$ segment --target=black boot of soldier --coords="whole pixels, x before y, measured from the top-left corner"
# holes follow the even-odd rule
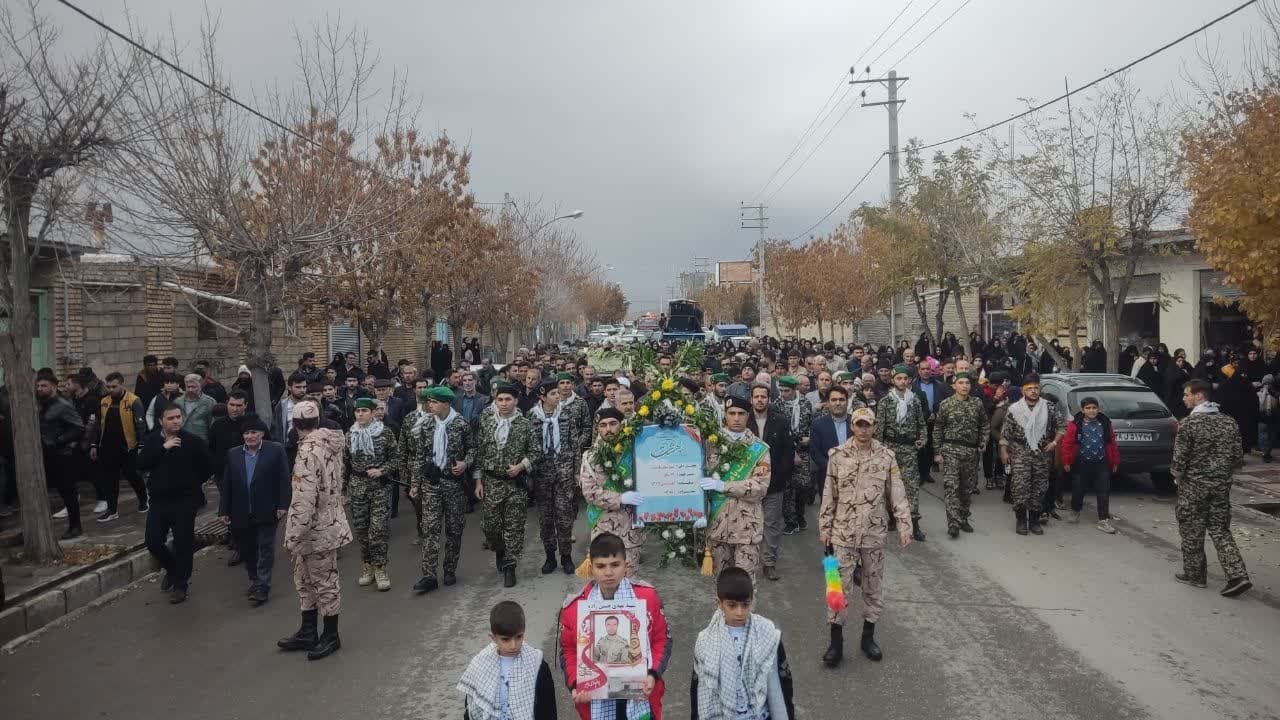
[[[307,660],[321,660],[341,648],[340,638],[338,632],[338,615],[323,616],[323,630],[314,648],[308,651]]]
[[[1016,520],[1016,526],[1015,530],[1018,535],[1028,535],[1028,530],[1027,513],[1024,508],[1015,508]]]
[[[862,635],[860,646],[865,655],[873,661],[880,661],[882,658],[882,653],[880,648],[874,638],[875,623],[864,620]]]
[[[918,542],[922,542],[926,541],[926,535],[921,526],[921,517],[913,518],[913,530],[912,535],[914,540]]]
[[[843,626],[831,622],[830,627],[830,644],[823,656],[823,661],[826,666],[834,668],[841,662],[843,655]]]
[[[292,635],[281,639],[276,643],[279,648],[286,651],[312,650],[318,641],[318,613],[316,609],[301,611],[301,625],[298,631]]]
[[[545,551],[546,559],[541,569],[542,574],[549,574],[554,572],[558,566],[555,549],[548,549]]]

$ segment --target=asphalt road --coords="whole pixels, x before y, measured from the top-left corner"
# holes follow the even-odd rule
[[[830,671],[819,662],[826,643],[820,553],[814,533],[784,538],[782,581],[761,586],[757,610],[779,622],[796,677],[796,703],[802,719],[851,718],[867,713],[878,720],[1045,718],[1091,720],[1158,718],[1280,718],[1280,673],[1276,673],[1280,615],[1274,596],[1264,592],[1229,601],[1217,595],[1218,574],[1205,591],[1172,583],[1174,552],[1136,527],[1106,537],[1089,524],[1052,523],[1044,537],[1021,538],[1012,533],[1013,516],[991,491],[975,498],[976,533],[951,542],[944,534],[938,485],[929,485],[923,498],[929,542],[886,553],[886,609],[878,634],[886,659],[876,665],[856,649],[857,629],[851,628],[844,666]],[[576,577],[538,575],[540,548],[528,547],[517,588],[506,592],[481,545],[477,515],[469,516],[459,585],[418,598],[410,594],[417,566],[410,516],[395,520],[390,570],[395,587],[387,594],[354,585],[360,559],[354,546],[344,552],[343,650],[321,663],[275,651],[274,640],[295,630],[298,615],[286,564],[278,564],[272,601],[257,610],[245,605],[243,570],[226,567],[218,550],[199,558],[188,603],[169,606],[153,582],[49,632],[0,660],[0,713],[5,718],[170,718],[226,720],[263,718],[460,718],[462,706],[453,686],[470,656],[487,641],[487,609],[501,598],[517,599],[527,610],[530,638],[554,659],[556,613],[566,595],[580,584]],[[712,612],[710,580],[682,567],[641,573],[655,581],[664,598],[675,644],[665,715],[688,717],[688,677],[693,640]],[[560,685],[561,718],[573,717],[568,695]],[[1122,518],[1129,497],[1112,501]]]

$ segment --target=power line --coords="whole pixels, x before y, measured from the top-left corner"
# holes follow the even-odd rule
[[[1030,108],[1025,111],[975,130],[940,141],[918,147],[918,150],[926,150],[969,138],[1025,117],[1091,88],[1175,46],[1236,14],[1252,5],[1256,4],[1259,0],[1249,0],[1193,30],[1171,41],[1111,72],[1105,74],[1084,85],[1068,91],[1050,100]]]
[[[852,64],[851,68],[856,68],[860,63],[862,59],[883,37],[897,22],[913,4],[915,0],[910,0],[872,42],[858,57]]]
[[[935,2],[931,5],[914,21],[891,43],[880,52],[867,66],[873,66],[886,54],[902,40],[917,25],[932,12],[932,11],[943,0],[935,0]]]
[[[896,68],[915,51],[952,19],[956,15],[973,0],[966,0],[958,7],[922,39],[895,62],[890,65],[891,68]]]
[[[786,179],[764,200],[766,204],[770,201],[794,178],[826,141],[837,127],[842,123],[844,119],[854,108],[859,106],[855,102],[851,102],[846,108],[839,118],[831,125],[818,143],[811,148],[809,152]]]
[[[793,242],[808,234],[824,222],[846,202],[868,178],[888,153],[883,151],[853,187],[820,219],[808,228],[790,240]]]

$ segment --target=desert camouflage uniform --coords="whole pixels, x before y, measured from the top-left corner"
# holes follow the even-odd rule
[[[318,429],[299,441],[298,451],[292,473],[292,493],[285,527],[284,547],[291,555],[294,582],[303,611],[317,609],[322,616],[334,616],[340,614],[340,587],[337,566],[337,550],[353,540],[343,505],[343,434],[338,430]]]
[[[505,445],[499,446],[496,435],[497,415],[496,411],[481,416],[476,437],[477,460],[476,476],[483,481],[482,516],[481,526],[490,548],[501,556],[503,569],[515,566],[524,546],[524,532],[529,493],[529,472],[538,453],[529,420],[514,410],[511,425]],[[514,478],[507,477],[508,466],[522,464],[525,471]]]
[[[413,431],[419,420],[427,416],[428,412],[420,407],[404,417],[398,437],[399,459],[400,463],[397,472],[398,479],[404,482],[412,482],[414,470],[421,462],[421,449],[417,434]],[[414,508],[416,521],[415,529],[419,542],[422,537],[422,508],[421,497],[411,500]]]
[[[1042,396],[1040,402],[1047,403],[1047,417],[1046,428],[1038,449],[1029,448],[1024,428],[1020,426],[1012,412],[1006,414],[1000,438],[1007,444],[1011,470],[1009,481],[1015,512],[1024,508],[1032,520],[1038,516],[1049,488],[1049,476],[1054,455],[1043,451],[1043,447],[1052,442],[1061,428],[1056,404]]]
[[[920,474],[917,460],[918,444],[927,440],[927,419],[924,405],[909,387],[906,396],[911,404],[902,423],[897,422],[897,406],[899,401],[895,392],[891,391],[877,403],[874,438],[889,447],[896,458],[910,505],[913,520],[918,522],[920,517],[919,504]]]
[[[760,545],[763,539],[764,525],[762,502],[767,493],[771,468],[770,458],[767,450],[757,462],[746,479],[727,483],[724,494],[727,498],[707,530],[707,542],[711,553],[714,576],[726,567],[741,567],[754,578],[761,564]],[[718,452],[708,447],[705,453],[707,474],[723,472],[718,467]],[[756,439],[752,432],[746,430],[743,441],[752,442]],[[721,436],[728,432],[721,429]]]
[[[864,605],[863,618],[876,623],[883,609],[882,576],[883,550],[887,528],[885,496],[887,492],[900,532],[912,532],[910,509],[896,458],[892,450],[878,441],[872,440],[869,454],[857,452],[855,439],[851,436],[846,442],[831,451],[819,517],[819,537],[822,544],[831,546],[837,559],[847,604],[851,604],[855,590],[854,571],[860,563],[862,567],[861,591]],[[828,622],[841,625],[846,623],[847,610],[836,613],[828,609]]]
[[[583,453],[580,466],[580,483],[586,502],[603,510],[590,534],[592,539],[603,533],[611,533],[621,538],[625,546],[628,565],[628,574],[633,574],[640,562],[642,548],[647,537],[644,529],[635,527],[635,508],[621,504],[621,493],[609,490],[605,487],[606,477],[605,469],[591,463],[594,448]]]
[[[941,402],[934,421],[934,439],[937,454],[942,455],[944,498],[949,530],[969,520],[972,491],[976,488],[981,466],[979,461],[988,431],[987,419],[984,405],[978,397],[971,395],[966,399],[954,394]],[[1049,438],[1054,437],[1049,429]],[[1051,406],[1049,412],[1055,412]]]
[[[577,514],[577,496],[574,476],[581,453],[580,440],[571,424],[574,419],[561,414],[559,419],[560,431],[559,448],[555,450],[547,449],[544,432],[550,432],[550,425],[546,424],[536,415],[536,406],[526,413],[535,446],[538,450],[532,473],[536,499],[540,510],[540,538],[545,550],[570,556],[572,549],[572,533]]]
[[[350,498],[353,529],[361,547],[362,561],[377,567],[384,567],[389,559],[387,555],[391,498],[388,488],[399,469],[397,442],[394,431],[384,424],[382,432],[373,438],[373,452],[354,452],[351,448],[350,434],[344,450],[347,484],[346,493]],[[380,478],[370,478],[364,473],[373,468],[378,468],[385,474]]]
[[[435,579],[440,553],[440,537],[444,534],[444,550],[443,567],[445,574],[455,574],[459,560],[467,506],[465,483],[465,468],[462,475],[453,475],[453,465],[461,460],[469,469],[474,461],[475,454],[469,424],[459,413],[446,426],[446,468],[437,468],[434,462],[436,424],[442,421],[430,414],[414,435],[414,441],[419,449],[417,462],[412,466],[411,487],[422,509],[419,533],[423,540],[421,572],[424,577]]]
[[[784,492],[783,511],[785,525],[795,527],[804,524],[804,510],[812,490],[811,465],[808,450],[808,441],[810,436],[814,414],[813,408],[809,401],[800,394],[794,401],[799,405],[798,423],[793,416],[793,411],[789,402],[780,399],[774,403],[773,409],[787,421],[792,430],[792,436],[796,449],[796,457],[791,478]]]
[[[1178,483],[1178,495],[1175,515],[1179,524],[1184,571],[1188,577],[1201,582],[1206,580],[1207,561],[1204,549],[1204,537],[1207,532],[1215,547],[1224,573],[1229,580],[1249,577],[1245,565],[1230,529],[1231,512],[1230,493],[1234,469],[1242,458],[1242,445],[1239,427],[1233,418],[1220,412],[1193,413],[1179,421],[1179,428],[1175,441],[1171,470]]]

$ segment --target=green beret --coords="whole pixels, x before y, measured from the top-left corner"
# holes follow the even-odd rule
[[[433,386],[425,389],[422,393],[424,399],[447,403],[451,403],[456,396],[448,386]]]
[[[355,400],[354,405],[355,409],[362,409],[375,410],[377,406],[377,401],[372,398],[363,397]]]
[[[892,371],[894,375],[901,374],[909,375],[911,374],[909,366],[905,364],[900,364],[893,366]]]
[[[791,375],[785,375],[778,378],[777,384],[783,386],[795,389],[799,383],[797,378]]]
[[[836,374],[836,381],[840,382],[854,379],[853,374],[849,372],[840,372]]]
[[[572,373],[563,371],[556,374],[555,377],[556,381],[574,381],[575,379]]]
[[[967,371],[961,371],[954,374],[953,379],[955,380],[964,379],[972,381],[972,375]]]
[[[505,394],[516,395],[517,393],[515,386],[513,384],[506,382],[497,382],[493,384],[493,391],[495,397],[500,394]]]
[[[710,378],[712,382],[717,384],[722,382],[727,383],[731,382],[731,377],[727,374],[722,372],[712,374]]]

